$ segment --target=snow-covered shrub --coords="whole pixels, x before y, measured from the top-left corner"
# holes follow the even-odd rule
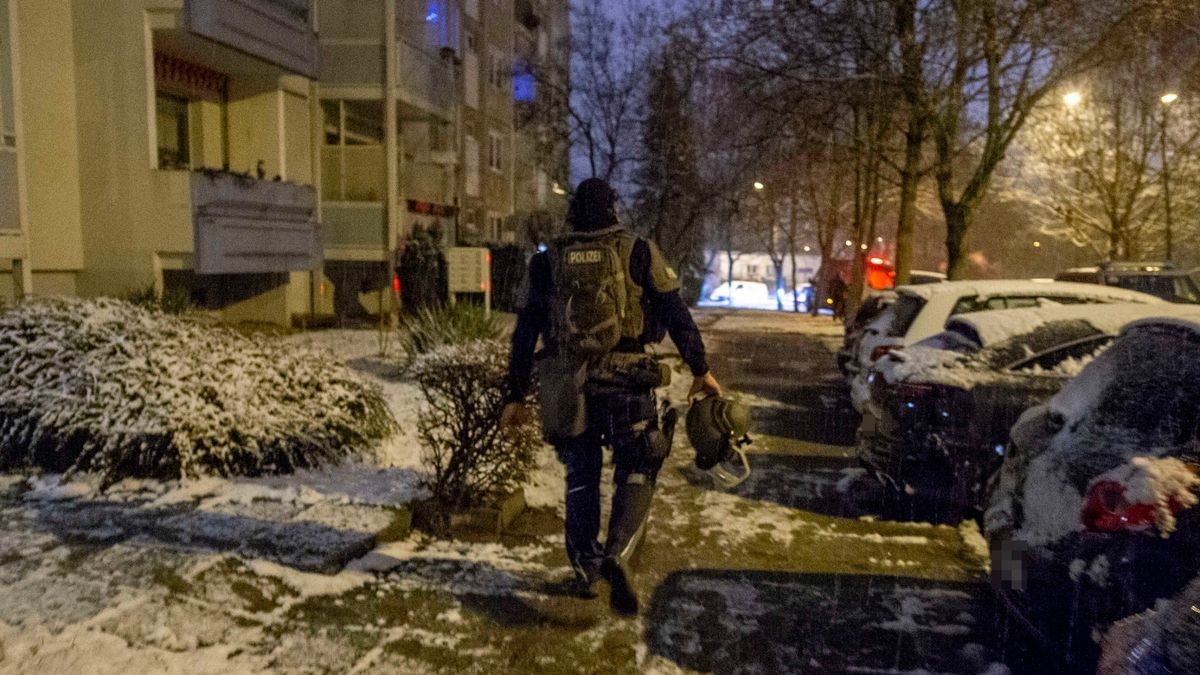
[[[380,392],[325,355],[263,338],[248,338],[227,330],[148,310],[117,300],[55,299],[22,305],[0,316],[0,469],[32,465],[55,471],[95,471],[106,484],[129,476],[163,478],[280,473],[339,459],[390,433],[396,425]]]
[[[401,327],[400,341],[405,367],[411,368],[417,358],[444,345],[453,345],[471,341],[496,339],[501,335],[501,329],[496,319],[488,314],[483,307],[469,303],[457,304],[434,309],[423,308],[414,315],[406,319]]]
[[[499,340],[479,340],[458,344],[444,345],[417,358],[411,369],[427,401],[418,419],[419,436],[424,447],[423,461],[431,474],[426,483],[437,500],[450,507],[463,507],[477,504],[488,496],[516,488],[526,480],[535,463],[535,452],[540,444],[540,435],[534,423],[524,425],[511,434],[500,433],[500,419],[504,401],[504,381],[508,356],[508,347]]]

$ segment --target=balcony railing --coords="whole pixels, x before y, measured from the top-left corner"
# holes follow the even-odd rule
[[[448,117],[452,114],[454,102],[456,98],[456,82],[452,58],[411,44],[403,40],[399,40],[397,52],[400,96],[405,102],[428,112]]]
[[[314,191],[311,187],[285,182],[264,181],[218,172],[196,172],[191,175],[191,185],[196,271],[202,274],[266,273],[315,269],[320,264],[322,251]]]

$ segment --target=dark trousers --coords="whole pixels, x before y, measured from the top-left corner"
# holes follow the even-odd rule
[[[604,557],[616,557],[627,563],[641,541],[657,474],[669,449],[659,428],[654,391],[643,390],[612,390],[587,396],[587,430],[579,437],[556,444],[556,451],[566,470],[566,512],[565,535],[567,552],[573,568],[580,574],[592,574]],[[600,526],[600,482],[604,446],[612,448],[615,487],[607,537],[603,548],[598,541]]]

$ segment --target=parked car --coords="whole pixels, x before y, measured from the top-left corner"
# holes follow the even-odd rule
[[[852,373],[846,368],[856,352],[858,344],[868,324],[889,307],[896,302],[898,295],[893,291],[883,291],[866,296],[854,316],[846,323],[842,348],[837,353],[836,358],[838,367],[842,374],[849,377]]]
[[[1102,350],[1125,325],[1146,317],[1196,308],[1158,304],[1122,304],[1098,310],[1092,305],[1066,305],[965,314],[949,319],[945,331],[904,349],[891,352],[877,362],[871,375],[871,399],[864,409],[859,434],[859,460],[868,471],[896,493],[926,497],[979,512],[986,506],[986,483],[1001,463],[1010,428],[1027,408],[1046,401],[1093,356]]]
[[[1011,615],[1049,650],[1064,657],[1074,670],[1093,668],[1098,649],[1094,638],[1111,622],[1152,608],[1158,599],[1172,597],[1200,572],[1200,511],[1195,490],[1200,484],[1196,471],[1200,458],[1200,308],[1192,315],[1136,321],[1046,404],[1029,409],[1014,425],[983,523],[992,554],[993,582]]]
[[[866,297],[854,315],[846,322],[843,346],[837,353],[836,357],[839,370],[845,376],[850,377],[852,372],[846,367],[853,358],[864,331],[869,323],[897,300],[897,294],[892,290],[869,290]],[[945,282],[946,274],[931,271],[911,270],[909,286]]]
[[[846,368],[851,377],[851,399],[855,409],[861,413],[870,395],[867,379],[871,365],[887,352],[919,341],[942,331],[947,319],[952,316],[983,311],[1032,307],[1057,304],[1112,303],[1164,303],[1161,299],[1148,294],[1091,284],[1085,284],[1020,280],[991,280],[987,281],[958,281],[896,288],[897,300],[867,325]]]
[[[734,280],[720,285],[710,294],[709,300],[713,302],[729,302],[732,298],[732,303],[736,305],[760,305],[773,302],[771,293],[765,283],[745,280]]]
[[[1196,270],[1186,271],[1168,262],[1105,262],[1092,267],[1073,268],[1059,273],[1054,279],[1060,281],[1093,283],[1139,291],[1157,296],[1170,302],[1200,304],[1200,289],[1196,281]]]

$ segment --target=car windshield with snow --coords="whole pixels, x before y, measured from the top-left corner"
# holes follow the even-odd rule
[[[992,551],[993,581],[1012,614],[1042,640],[1044,646],[1085,667],[1096,659],[1098,647],[1094,638],[1118,620],[1153,607],[1157,600],[1175,595],[1200,571],[1200,510],[1195,509],[1198,455],[1197,424],[1200,420],[1200,313],[1177,313],[1173,318],[1149,318],[1134,323],[1046,404],[1029,409],[1016,423],[984,517],[985,529]]]

